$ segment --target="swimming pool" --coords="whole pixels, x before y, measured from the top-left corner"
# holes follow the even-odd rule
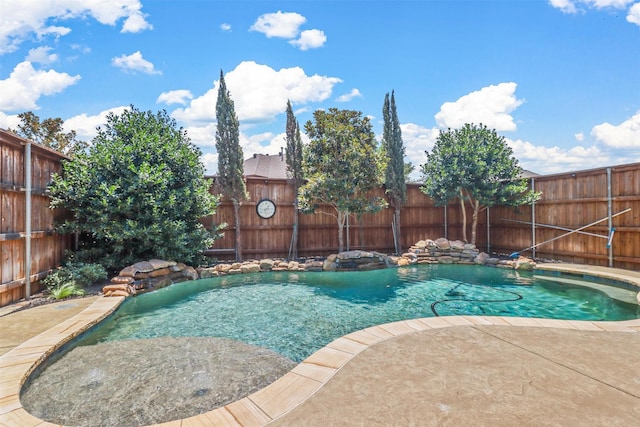
[[[161,337],[208,336],[230,338],[273,350],[295,361],[299,362],[337,337],[374,325],[400,320],[441,315],[472,315],[533,317],[580,320],[626,320],[640,317],[640,306],[634,302],[637,291],[616,288],[616,298],[579,282],[563,283],[536,277],[530,272],[473,266],[437,265],[419,265],[370,272],[310,273],[262,273],[228,276],[181,283],[127,300],[115,314],[83,338],[78,345],[89,345],[107,341]]]

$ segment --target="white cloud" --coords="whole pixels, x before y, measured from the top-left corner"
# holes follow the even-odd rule
[[[126,19],[123,25],[121,32],[124,33],[137,33],[146,30],[150,30],[154,27],[145,19],[146,15],[141,13],[138,9],[137,11],[132,11],[130,15]]]
[[[97,134],[96,128],[100,126],[104,126],[107,122],[106,118],[109,113],[113,113],[119,115],[130,107],[120,106],[105,110],[95,115],[90,116],[85,113],[80,114],[67,119],[64,122],[63,128],[67,131],[75,130],[78,139],[86,141],[92,140]]]
[[[14,52],[24,40],[34,35],[40,38],[50,35],[58,37],[68,34],[71,30],[67,27],[49,24],[52,22],[72,19],[92,17],[102,24],[114,26],[120,19],[125,19],[121,32],[136,32],[152,28],[145,18],[141,11],[142,5],[140,0],[120,0],[115,2],[100,0],[61,0],[53,1],[31,0],[2,0],[2,13],[0,13],[0,54]]]
[[[576,133],[574,136],[576,140],[576,141],[581,142],[584,140],[584,135],[581,131],[580,133]]]
[[[610,8],[621,9],[626,8],[629,4],[634,2],[636,0],[582,0],[581,2],[589,6],[593,7],[597,9]]]
[[[539,146],[527,141],[505,138],[506,142],[513,150],[513,155],[518,160],[521,167],[539,174],[564,173],[574,171],[597,168],[609,165],[622,164],[640,161],[640,143],[636,143],[634,152],[629,150],[630,146],[623,150],[608,150],[595,144],[588,146],[578,145],[568,148]],[[416,168],[410,178],[414,180],[421,180],[420,166],[426,162],[427,158],[425,151],[430,152],[433,148],[440,132],[439,128],[429,128],[411,123],[401,124],[402,136],[405,147],[405,161],[412,163]],[[640,113],[628,121],[619,126],[626,127],[628,123],[639,118]]]
[[[220,27],[223,31],[228,32],[226,31],[231,31],[232,28],[230,24],[226,23],[224,23],[220,25]]]
[[[218,153],[203,153],[201,160],[205,167],[205,175],[216,175],[217,173],[218,157]]]
[[[612,148],[635,148],[636,150],[640,150],[640,111],[633,116],[619,125],[612,125],[608,123],[604,123],[593,127],[591,134],[593,136],[599,141]]]
[[[193,125],[185,127],[185,129],[191,141],[195,144],[200,147],[215,147],[215,142],[216,124],[212,122],[201,126]]]
[[[323,31],[317,29],[308,30],[302,31],[299,38],[294,40],[289,41],[290,44],[299,48],[304,51],[315,48],[318,48],[323,46],[327,39],[327,38]]]
[[[69,86],[73,85],[80,79],[80,75],[72,76],[66,73],[60,73],[53,70],[45,71],[39,70],[35,70],[30,61],[24,61],[16,66],[8,78],[4,80],[0,80],[0,111],[35,110],[39,108],[37,102],[40,97],[50,95],[61,92]]]
[[[252,61],[246,61],[239,64],[236,68],[225,75],[225,81],[235,106],[235,110],[241,125],[245,125],[249,122],[268,122],[274,120],[276,116],[285,112],[287,100],[295,104],[303,104],[323,101],[331,96],[334,85],[341,82],[340,78],[315,75],[307,76],[302,68],[296,67],[277,70],[265,65],[258,64]],[[201,96],[193,99],[187,108],[175,110],[172,115],[175,119],[192,125],[197,123],[215,120],[215,108],[219,82],[215,81],[214,87]]]
[[[293,38],[297,36],[299,32],[299,27],[306,22],[306,18],[298,13],[284,13],[280,11],[274,13],[262,14],[250,28],[251,31],[255,31],[263,33],[269,38],[273,37],[286,38]]]
[[[8,115],[0,111],[0,128],[5,129],[16,129],[17,127],[21,122],[20,118],[16,115]]]
[[[438,128],[429,128],[411,123],[401,124],[402,139],[405,146],[405,162],[410,162],[416,167],[410,178],[414,180],[420,179],[421,175],[420,170],[421,165],[425,163],[427,159],[425,151],[432,151],[440,131]]]
[[[442,128],[460,128],[466,123],[481,123],[498,131],[511,131],[516,129],[516,125],[510,113],[524,102],[515,97],[516,83],[510,82],[489,86],[463,96],[454,102],[447,102],[442,105],[440,110],[435,116],[437,124]]]
[[[626,19],[629,22],[637,25],[640,26],[640,2],[635,4],[629,9]]]
[[[161,72],[155,69],[153,64],[143,58],[140,51],[136,51],[136,52],[130,55],[124,55],[117,57],[112,58],[112,65],[116,67],[121,69],[126,72],[141,72],[147,74],[161,74]]]
[[[362,97],[362,95],[358,89],[357,88],[353,88],[350,92],[342,95],[337,98],[336,97],[336,102],[347,102],[357,97]]]
[[[49,54],[52,48],[47,46],[43,46],[29,50],[26,60],[32,63],[49,64],[58,61],[58,56],[55,54]]]
[[[549,4],[553,7],[560,9],[563,13],[576,13],[582,10],[580,6],[589,9],[606,9],[604,8],[623,9],[625,8],[636,0],[549,0]]]
[[[601,10],[602,9],[624,9],[629,7],[626,19],[629,22],[640,26],[640,3],[636,2],[638,0],[549,0],[549,4],[565,13],[573,14],[591,9]],[[631,7],[628,6],[635,2]]]
[[[519,161],[521,167],[539,174],[547,174],[558,173],[602,167],[604,165],[611,164],[615,161],[611,156],[594,145],[590,147],[576,146],[567,149],[556,146],[552,147],[538,146],[526,141],[518,140],[512,140],[505,138],[507,142],[514,151],[514,155]]]
[[[172,90],[174,91],[165,92],[161,93],[159,97],[157,98],[156,103],[164,103],[168,105],[177,104],[186,105],[188,100],[193,99],[193,94],[188,90]]]
[[[561,10],[562,12],[567,13],[576,13],[577,9],[573,1],[571,0],[549,0],[550,5]]]

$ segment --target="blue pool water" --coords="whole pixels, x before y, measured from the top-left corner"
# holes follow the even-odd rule
[[[400,320],[441,315],[492,315],[584,320],[625,320],[640,317],[640,306],[610,298],[604,292],[573,284],[561,284],[535,278],[532,273],[484,267],[445,265],[420,265],[367,272],[313,273],[263,273],[227,276],[181,283],[127,300],[114,315],[83,339],[81,346],[106,341],[171,336],[210,336],[230,338],[271,349],[296,361],[300,361],[339,336],[374,325]]]

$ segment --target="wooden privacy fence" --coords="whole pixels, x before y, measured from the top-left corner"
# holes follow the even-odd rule
[[[53,230],[57,213],[49,209],[49,198],[46,193],[46,188],[50,181],[52,173],[61,171],[61,161],[66,156],[0,129],[0,152],[1,156],[0,169],[0,254],[1,258],[0,273],[0,307],[26,297],[39,290],[39,280],[61,263],[64,253],[70,242],[67,236],[57,235]]]
[[[532,206],[510,207],[493,207],[482,212],[478,221],[476,245],[482,250],[506,254],[520,251],[523,255],[574,262],[633,269],[640,269],[640,163],[564,174],[541,176],[530,179],[530,186],[541,193],[541,199]],[[286,180],[247,179],[247,186],[250,197],[241,207],[241,233],[244,258],[285,257],[289,256],[293,225],[294,201],[294,187]],[[421,239],[442,237],[462,239],[462,216],[458,202],[446,207],[438,207],[420,191],[418,184],[409,184],[407,201],[401,215],[402,248],[407,248]],[[303,256],[327,255],[338,250],[337,224],[330,207],[322,205],[316,214],[299,214],[298,255]],[[391,222],[393,211],[389,208],[375,214],[365,214],[360,218],[351,215],[345,241],[349,249],[375,250],[391,254],[394,248]],[[223,201],[216,214],[203,220],[205,225],[228,223],[224,237],[216,242],[207,254],[222,259],[232,259],[235,240],[233,210],[230,201]],[[256,203],[265,197],[275,201],[277,209],[275,216],[269,219],[261,219],[255,211]],[[580,232],[559,236],[601,219],[606,220]],[[630,212],[616,216],[615,214],[629,208]],[[467,206],[467,217],[470,223],[471,209]],[[383,197],[383,189],[373,193]],[[523,250],[539,244],[535,249]],[[611,237],[610,229],[616,229]]]
[[[547,241],[551,242],[525,252],[535,257],[554,259],[563,261],[640,270],[640,163],[589,170],[566,174],[540,176],[531,179],[531,187],[542,193],[541,199],[532,206],[521,207],[517,209],[501,207],[490,209],[491,245],[495,248],[517,251]],[[574,230],[603,219],[604,220],[582,231],[551,241],[568,232],[552,227],[560,227]],[[626,213],[618,214],[629,209]]]

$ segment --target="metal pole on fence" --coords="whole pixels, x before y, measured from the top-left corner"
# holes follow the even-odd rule
[[[612,184],[611,169],[609,166],[606,170],[607,174],[607,197],[608,219],[608,224],[609,234],[612,238],[612,226],[613,228],[612,219]],[[613,250],[610,239],[608,246],[607,244],[608,252],[608,259],[609,267],[613,267]]]
[[[31,207],[31,189],[32,185],[31,178],[31,143],[27,142],[25,146],[24,163],[24,176],[25,198],[25,249],[25,263],[24,267],[25,273],[25,298],[30,300],[31,294],[31,279],[30,275],[31,271],[31,220],[32,216]]]
[[[448,229],[447,210],[447,206],[445,203],[444,208],[444,238],[448,239]]]
[[[533,201],[531,207],[531,211],[532,219],[531,217],[532,229],[532,245],[534,245],[533,249],[532,250],[532,258],[534,258],[535,260],[536,255],[536,251],[535,247],[536,243],[536,228],[535,205],[535,201]],[[531,190],[535,192],[535,181],[533,177],[531,179]]]

